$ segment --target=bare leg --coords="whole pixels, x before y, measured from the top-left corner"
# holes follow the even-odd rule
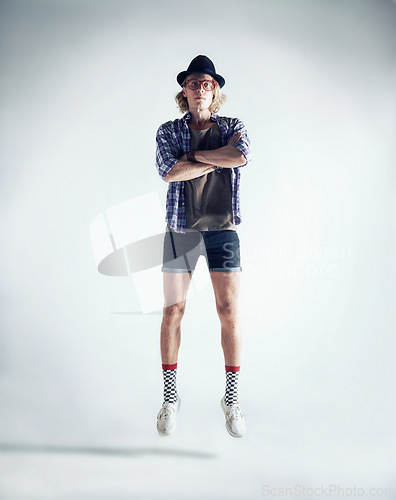
[[[172,364],[177,363],[178,353],[181,341],[181,321],[185,311],[186,299],[192,276],[192,273],[169,273],[163,272],[163,277],[165,304],[163,310],[163,317],[161,327],[161,356],[163,364]]]
[[[215,296],[217,312],[221,323],[221,343],[224,354],[225,365],[232,366],[240,366],[241,336],[240,325],[238,311],[238,299],[240,283],[240,272],[210,272],[211,278]]]

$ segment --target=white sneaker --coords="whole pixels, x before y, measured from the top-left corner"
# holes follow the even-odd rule
[[[221,407],[226,417],[226,428],[229,434],[233,437],[241,437],[245,434],[246,430],[246,426],[244,416],[240,408],[239,404],[235,403],[231,405],[225,405],[225,396],[222,397],[221,403]]]
[[[181,404],[181,400],[178,395],[175,403],[163,403],[162,407],[157,416],[157,427],[158,433],[162,436],[166,436],[171,434],[175,430],[176,426],[176,416]]]

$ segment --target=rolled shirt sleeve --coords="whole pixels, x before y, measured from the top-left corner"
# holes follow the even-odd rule
[[[229,140],[233,134],[240,131],[242,135],[238,142],[234,146],[245,156],[246,160],[245,164],[240,166],[242,167],[247,165],[251,159],[250,140],[246,128],[245,124],[239,119],[235,119],[235,124],[232,129]]]
[[[156,136],[156,166],[159,174],[164,181],[166,176],[179,159],[179,151],[171,130],[168,127],[166,122],[158,128]]]

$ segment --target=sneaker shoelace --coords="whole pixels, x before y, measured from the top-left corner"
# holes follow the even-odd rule
[[[242,416],[243,416],[240,408],[238,404],[232,404],[229,411],[227,415],[228,420],[229,419],[233,418],[237,420],[242,418]]]
[[[168,418],[171,414],[175,412],[175,408],[169,403],[164,403],[163,406],[160,416],[161,420],[162,419]]]

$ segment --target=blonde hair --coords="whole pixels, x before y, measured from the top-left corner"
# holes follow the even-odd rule
[[[213,91],[213,99],[211,104],[209,107],[209,111],[212,113],[217,113],[226,100],[226,96],[222,93],[219,85],[217,81],[215,81],[215,87]],[[183,96],[183,91],[181,91],[175,96],[175,100],[181,113],[185,113],[185,112],[189,111],[188,103],[187,98]],[[183,87],[184,87],[189,76],[189,74],[183,82]]]

